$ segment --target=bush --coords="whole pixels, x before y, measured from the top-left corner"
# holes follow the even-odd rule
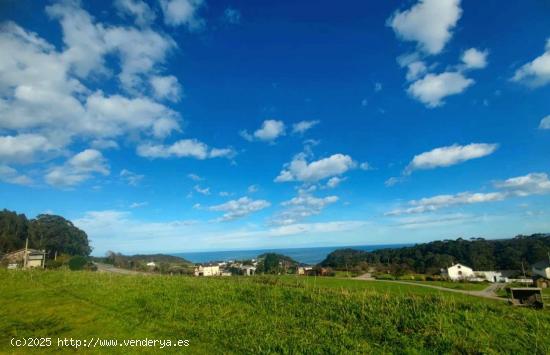
[[[75,256],[71,258],[68,263],[69,264],[69,268],[74,271],[77,270],[83,270],[85,266],[86,266],[88,262],[86,258],[82,256]]]
[[[46,268],[49,269],[55,269],[60,268],[63,264],[61,261],[57,260],[46,260],[45,265]]]

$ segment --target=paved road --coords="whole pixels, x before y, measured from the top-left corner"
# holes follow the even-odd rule
[[[492,284],[483,290],[479,291],[472,291],[453,289],[443,287],[434,285],[424,284],[404,281],[390,280],[377,280],[372,278],[370,274],[364,274],[355,278],[357,279],[367,281],[384,282],[424,287],[440,290],[442,291],[458,293],[479,297],[496,300],[503,301],[507,301],[507,299],[499,297],[494,292],[499,289],[502,285],[496,283]]]
[[[107,272],[120,274],[133,275],[151,275],[151,273],[142,272],[125,269],[119,268],[109,264],[98,263],[96,262],[94,263],[97,267],[99,272]]]

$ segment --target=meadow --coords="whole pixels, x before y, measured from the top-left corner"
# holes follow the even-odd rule
[[[509,307],[505,302],[483,299],[417,286],[334,278],[298,277],[254,277],[196,278],[180,276],[156,276],[103,274],[91,272],[49,271],[14,271],[0,270],[0,353],[27,353],[32,349],[10,347],[11,337],[51,337],[135,339],[189,339],[190,345],[182,351],[195,354],[218,353],[301,353],[305,354],[378,353],[423,354],[431,353],[550,354],[550,311]],[[148,353],[182,352],[181,348],[136,348],[129,351]],[[34,351],[74,353],[74,349],[54,347]],[[129,353],[127,348],[101,348],[102,353]]]

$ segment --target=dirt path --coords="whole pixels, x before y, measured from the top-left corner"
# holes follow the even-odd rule
[[[98,268],[97,272],[107,272],[120,274],[131,275],[151,275],[151,273],[142,272],[138,271],[131,270],[119,268],[109,264],[98,263],[96,262],[94,263]]]
[[[384,282],[408,285],[412,285],[421,287],[425,287],[439,290],[449,292],[459,293],[473,296],[502,301],[507,301],[507,299],[499,297],[494,292],[502,286],[499,284],[492,284],[483,290],[479,291],[473,291],[453,289],[447,288],[440,286],[417,283],[404,281],[390,280],[377,280],[372,278],[370,274],[366,274],[356,277],[355,279],[366,281]]]

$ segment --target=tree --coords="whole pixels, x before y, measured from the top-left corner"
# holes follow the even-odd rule
[[[36,219],[31,220],[29,228],[30,239],[34,247],[40,249],[45,249],[52,257],[55,252],[60,253],[65,253],[71,255],[81,255],[86,256],[91,253],[91,248],[89,245],[87,234],[83,231],[73,225],[73,223],[60,216],[44,214],[40,214]]]

